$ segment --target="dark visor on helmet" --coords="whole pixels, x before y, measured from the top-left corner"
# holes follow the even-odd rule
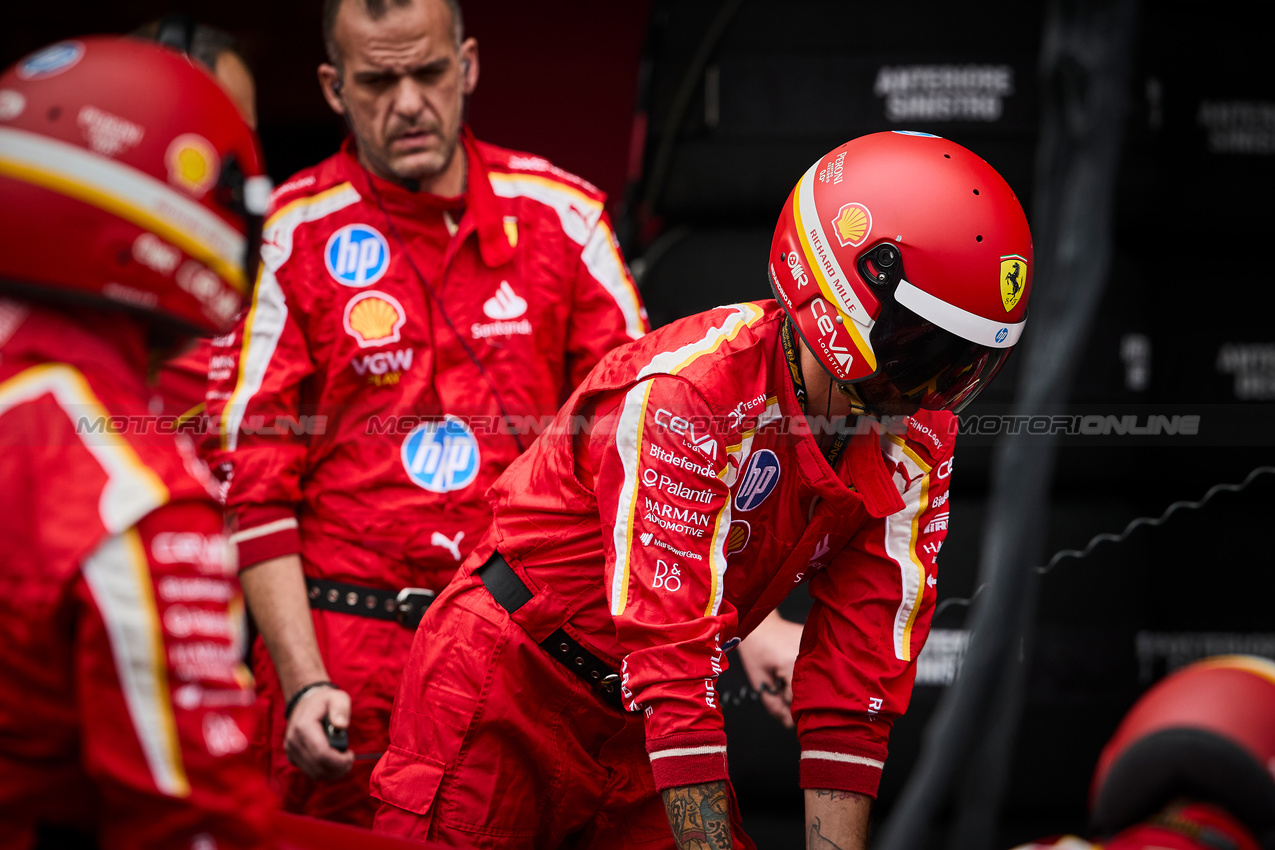
[[[1002,366],[1010,350],[993,348],[969,341],[930,322],[897,302],[891,302],[890,307],[882,312],[871,333],[871,342],[878,360],[878,374],[884,374],[903,397],[925,409],[958,412],[966,405],[991,381]]]

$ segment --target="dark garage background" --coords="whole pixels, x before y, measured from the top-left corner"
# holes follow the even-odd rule
[[[1032,214],[1042,100],[1037,71],[1045,16],[1043,4],[1009,2],[852,4],[814,0],[699,2],[471,1],[464,6],[468,31],[479,39],[482,75],[469,115],[480,138],[544,155],[602,187],[655,325],[721,303],[769,296],[763,269],[774,217],[797,176],[820,154],[852,136],[896,127],[934,132],[971,147],[1001,171]],[[1105,129],[1121,138],[1112,269],[1096,318],[1074,345],[1081,359],[1066,414],[1200,416],[1195,436],[1064,438],[1054,479],[1043,552],[1080,547],[1099,532],[1118,532],[1137,516],[1159,516],[1173,501],[1198,499],[1215,483],[1236,483],[1275,456],[1275,339],[1270,248],[1275,222],[1275,74],[1257,3],[1166,1],[1141,5],[1122,123]],[[1265,530],[1275,504],[1275,475],[1113,543],[1103,543],[1084,559],[1065,559],[1042,579],[1035,629],[1022,654],[1028,679],[993,847],[1084,827],[1086,785],[1099,750],[1132,700],[1163,674],[1203,655],[1239,651],[1275,657],[1275,571]],[[319,95],[314,68],[322,58],[319,0],[191,2],[9,3],[0,32],[0,65],[57,38],[94,31],[125,31],[168,10],[183,10],[242,37],[258,80],[261,133],[275,182],[333,152],[344,132]],[[723,678],[732,770],[746,823],[761,847],[802,846],[796,739],[763,714],[736,666]],[[876,813],[887,820],[920,750],[922,729],[960,665],[970,608],[958,603],[944,606],[922,664],[911,711],[896,727]],[[976,587],[992,454],[998,437],[964,433],[940,588],[940,602],[970,598]],[[918,66],[977,67],[970,85],[916,87],[905,72]],[[1018,362],[967,413],[976,417],[1010,410]],[[806,601],[794,597],[782,610],[800,620]],[[930,845],[942,848],[947,806]]]

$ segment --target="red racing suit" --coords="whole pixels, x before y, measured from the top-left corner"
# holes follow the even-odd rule
[[[906,709],[935,597],[936,556],[945,537],[956,417],[924,410],[882,429],[863,418],[833,470],[820,451],[799,406],[780,337],[785,314],[773,300],[718,309],[676,322],[604,358],[532,449],[514,462],[493,488],[494,524],[461,573],[468,577],[497,550],[534,596],[513,618],[538,640],[560,624],[588,650],[622,672],[624,706],[644,719],[645,747],[628,756],[649,763],[655,789],[727,779],[726,742],[716,682],[729,647],[746,635],[798,585],[808,581],[815,602],[805,627],[793,683],[803,786],[876,794],[892,721]],[[438,812],[445,823],[479,823],[469,807],[487,794],[450,776],[475,761],[502,765],[486,769],[497,789],[514,788],[526,762],[492,753],[457,755],[446,730],[467,728],[463,746],[485,734],[482,718],[497,713],[506,737],[518,710],[495,700],[523,702],[524,725],[506,749],[516,754],[523,742],[561,733],[549,699],[536,694],[475,694],[476,706],[446,695],[466,692],[466,681],[497,682],[500,677],[463,667],[436,644],[443,634],[460,645],[481,632],[466,593],[474,578],[458,578],[422,621],[400,688],[389,750],[373,779],[373,794],[404,812],[430,813],[436,770],[443,772]],[[563,715],[577,731],[611,711],[596,700]],[[583,783],[599,772],[589,763],[558,768]],[[492,647],[485,654],[515,666],[523,656]],[[518,804],[510,791],[499,808],[513,811]],[[534,799],[522,817],[536,818]]]
[[[147,427],[144,331],[119,317],[69,316],[9,300],[0,303],[0,621],[0,848],[30,848],[40,826],[87,832],[104,848],[218,848],[263,846],[273,804],[247,750],[255,719],[252,680],[243,663],[243,605],[220,507],[209,491],[213,483],[188,438]]]
[[[462,139],[469,169],[463,207],[374,178],[359,165],[350,142],[335,156],[295,176],[278,190],[263,234],[263,268],[251,306],[235,332],[212,341],[208,413],[224,430],[222,446],[211,461],[228,480],[226,504],[236,514],[240,567],[299,551],[307,577],[385,589],[442,589],[491,522],[485,490],[524,448],[605,352],[646,332],[646,317],[595,188],[542,159],[476,142],[466,130]],[[330,678],[353,695],[351,749],[364,754],[384,751],[393,696],[412,632],[390,622],[316,610],[315,626]],[[313,785],[283,761],[282,699],[263,650],[257,679],[273,703],[270,732],[275,752],[273,770],[289,809],[362,823],[372,819],[365,783],[373,761],[360,760],[349,782]],[[341,813],[347,804],[366,807],[366,815]]]

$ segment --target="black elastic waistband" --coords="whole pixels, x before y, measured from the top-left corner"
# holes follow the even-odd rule
[[[620,676],[605,663],[586,649],[567,632],[560,628],[538,643],[546,652],[570,671],[585,681],[599,698],[618,710],[623,710],[620,689]],[[496,602],[511,615],[532,599],[534,595],[527,587],[499,553],[495,553],[476,573]]]

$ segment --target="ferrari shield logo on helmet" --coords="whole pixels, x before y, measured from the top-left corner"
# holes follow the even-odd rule
[[[864,205],[857,203],[847,203],[841,207],[832,222],[837,239],[842,247],[857,247],[865,241],[871,231],[871,215],[869,211]]]
[[[1027,260],[1019,255],[1008,255],[1001,257],[1000,265],[1000,289],[1003,304],[1007,312],[1012,311],[1020,299],[1025,287],[1027,275]]]

